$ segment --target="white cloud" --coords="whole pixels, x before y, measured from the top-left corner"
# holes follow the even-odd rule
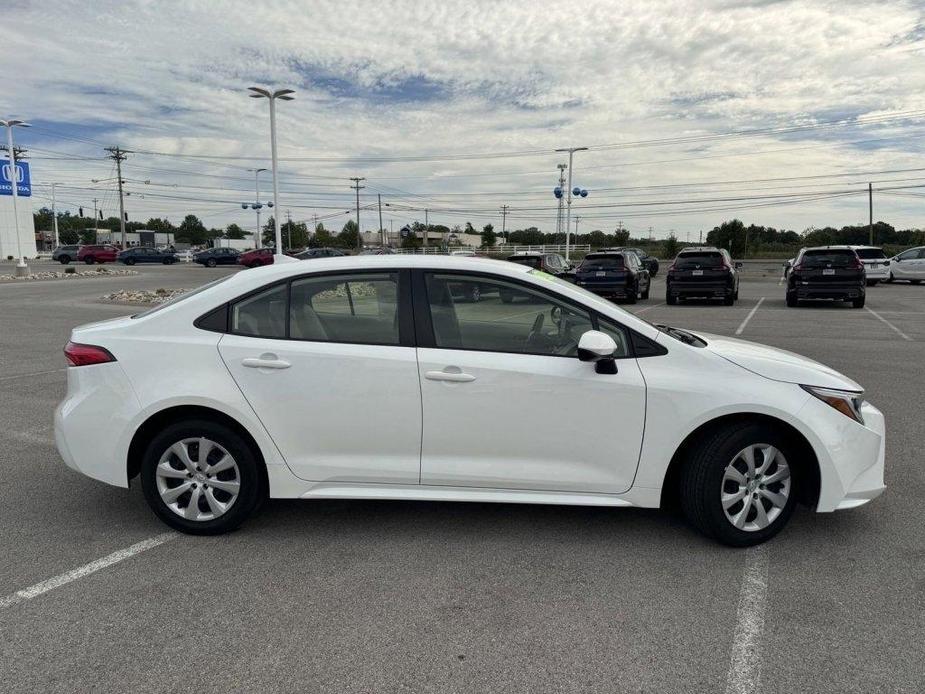
[[[266,103],[246,98],[244,88],[254,83],[295,87],[298,99],[279,108],[281,156],[345,158],[545,150],[573,144],[603,144],[816,122],[846,115],[925,109],[922,12],[914,3],[816,2],[474,2],[160,2],[19,2],[4,11],[16,50],[3,52],[2,73],[17,76],[15,91],[4,93],[0,108],[45,125],[24,137],[37,150],[102,155],[95,144],[61,138],[50,132],[142,150],[248,157],[268,155]],[[835,172],[905,168],[919,165],[922,121],[895,126],[857,127],[705,143],[586,152],[576,159],[576,176],[592,193],[585,204],[645,199],[641,194],[602,189],[696,181],[744,180]],[[434,222],[482,224],[499,205],[551,209],[558,155],[441,162],[285,162],[282,188],[297,217],[349,205],[349,189],[308,187],[334,181],[296,177],[367,175],[370,194],[385,187],[433,195],[427,205],[467,211],[431,215]],[[251,160],[215,161],[132,155],[125,176],[178,186],[159,195],[229,200],[224,203],[182,201],[150,195],[153,185],[133,184],[132,217],[197,212],[213,225],[252,221],[233,201],[248,198]],[[586,210],[606,230],[623,217],[633,229],[652,225],[659,231],[708,228],[731,216],[787,228],[858,222],[866,217],[866,198],[856,197],[793,206],[641,217],[638,208]],[[107,175],[108,163],[45,160],[35,151],[35,179],[85,182]],[[902,226],[921,226],[919,206],[885,194],[877,198],[877,216]],[[514,213],[513,225],[553,228],[552,211]],[[74,190],[68,199],[89,199],[93,194]],[[405,195],[403,200],[424,204],[424,198]]]

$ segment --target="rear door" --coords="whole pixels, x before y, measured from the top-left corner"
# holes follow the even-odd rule
[[[548,292],[509,280],[477,273],[434,272],[415,275],[415,305],[424,429],[422,443],[421,484],[504,489],[618,493],[630,488],[639,458],[645,414],[645,384],[625,335],[618,331],[618,374],[597,374],[594,365],[577,360],[577,339],[594,325],[588,311]],[[482,300],[476,303],[457,303],[453,297],[470,294],[473,283],[482,287]],[[503,303],[502,294],[512,297],[511,303]]]
[[[420,474],[421,396],[408,293],[405,289],[407,273],[385,271],[312,275],[277,284],[236,301],[231,307],[230,332],[220,340],[219,351],[229,371],[273,439],[291,469],[299,478],[319,482],[389,483],[418,484]]]

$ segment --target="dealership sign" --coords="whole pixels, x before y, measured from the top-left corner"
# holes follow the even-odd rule
[[[27,197],[31,196],[31,181],[29,164],[26,162],[16,161],[16,169],[17,195]],[[9,160],[5,160],[0,166],[0,195],[13,196],[12,186],[11,165]]]

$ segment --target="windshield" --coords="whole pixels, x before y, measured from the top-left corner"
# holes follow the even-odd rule
[[[856,249],[857,255],[862,259],[884,259],[887,257],[882,249],[872,248],[867,249]]]
[[[579,292],[587,303],[593,306],[598,306],[604,312],[608,312],[615,309],[627,315],[631,315],[637,320],[641,321],[654,328],[658,326],[648,321],[642,316],[636,314],[632,314],[621,307],[608,300],[569,281],[539,270],[532,270],[529,274],[534,277],[554,283],[570,289]]]
[[[146,317],[163,309],[181,302],[194,296],[235,276],[234,274],[230,274],[179,295],[167,301],[152,307],[146,310],[131,316],[132,319]]]
[[[830,249],[828,250],[808,251],[804,253],[801,263],[805,267],[823,267],[827,266],[840,267],[846,267],[855,264],[857,257],[854,251],[849,249]]]
[[[538,270],[541,266],[541,258],[537,256],[517,256],[508,258],[509,261],[530,267]]]
[[[602,256],[586,256],[579,269],[584,270],[600,270],[604,269],[611,270],[624,268],[624,257],[621,255],[606,255]]]
[[[717,268],[724,265],[724,259],[722,254],[718,252],[703,252],[699,253],[687,253],[679,255],[675,262],[676,269],[686,269],[698,267],[703,268]]]

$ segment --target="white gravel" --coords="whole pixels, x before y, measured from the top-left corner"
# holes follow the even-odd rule
[[[69,273],[61,271],[50,271],[36,272],[24,277],[17,277],[12,274],[4,274],[0,275],[0,282],[7,281],[28,281],[62,279],[75,279],[138,275],[138,271],[123,269],[112,269],[101,267],[94,270],[75,271]]]
[[[106,301],[137,304],[158,304],[163,303],[190,290],[185,288],[181,289],[169,289],[159,288],[155,290],[131,290],[123,289],[103,296],[102,299]]]

